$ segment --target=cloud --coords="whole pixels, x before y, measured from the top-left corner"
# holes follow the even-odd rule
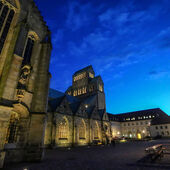
[[[149,78],[152,79],[159,79],[165,77],[170,77],[170,70],[164,71],[158,71],[154,70],[150,72],[149,73]]]
[[[62,29],[58,29],[52,37],[52,43],[55,44],[55,48],[57,48],[58,47],[60,42],[63,40],[64,36],[64,30]]]
[[[88,25],[90,18],[88,11],[92,9],[91,8],[90,4],[85,4],[83,5],[81,4],[77,1],[73,1],[69,3],[67,19],[66,20],[66,27],[72,30],[72,31],[76,31],[83,27],[84,25]]]

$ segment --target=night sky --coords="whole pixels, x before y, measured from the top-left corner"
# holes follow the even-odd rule
[[[50,71],[52,75],[51,84],[51,88],[64,92],[72,82],[72,74],[78,70],[89,65],[93,66],[96,75],[100,74],[102,76],[105,86],[107,112],[114,113],[119,113],[159,107],[168,114],[170,114],[170,0],[87,0],[35,0],[52,33],[52,39],[53,49],[51,58]]]

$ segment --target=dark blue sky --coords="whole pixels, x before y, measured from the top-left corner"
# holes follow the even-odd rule
[[[92,64],[96,73],[101,75],[105,85],[106,101],[107,111],[113,113],[118,113],[158,107],[170,115],[170,0],[90,0],[35,0],[52,33],[52,37],[53,49],[51,58],[50,71],[52,74],[51,87],[64,92],[71,83],[72,79],[72,75],[75,71]]]

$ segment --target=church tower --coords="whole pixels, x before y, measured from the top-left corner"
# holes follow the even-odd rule
[[[72,77],[72,86],[69,87],[66,92],[69,95],[74,96],[80,99],[81,100],[87,99],[87,98],[92,96],[96,96],[96,105],[99,110],[103,109],[104,111],[105,109],[105,100],[104,85],[103,81],[101,77],[102,76],[95,76],[95,73],[92,66],[91,65],[89,66],[84,68],[80,70],[75,72]]]

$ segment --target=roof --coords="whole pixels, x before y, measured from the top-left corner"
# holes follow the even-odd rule
[[[55,112],[57,108],[61,103],[62,101],[65,96],[61,96],[61,97],[54,99],[50,99],[48,102],[48,111]]]
[[[105,112],[105,109],[100,109],[99,112],[99,114],[101,118],[102,119]]]
[[[170,116],[161,116],[163,117],[158,117],[152,120],[151,123],[153,125],[157,125],[166,124],[170,124]]]
[[[82,102],[74,102],[76,103],[72,103],[69,105],[73,113],[76,113],[81,103]]]
[[[53,99],[61,97],[65,95],[65,94],[57,90],[53,89],[50,88],[49,91],[49,99]]]
[[[92,81],[90,82],[94,82],[98,81],[98,80],[103,82],[101,76],[99,76],[101,75],[97,76],[90,80]]]
[[[107,114],[109,115],[109,119],[112,120],[120,121],[121,122],[126,121],[139,120],[152,119],[156,117],[162,116],[166,116],[168,115],[159,108],[155,108],[153,109],[143,110],[131,112],[119,114]]]
[[[75,72],[74,75],[76,75],[82,72],[87,71],[93,71],[94,72],[92,65],[90,65],[82,69]]]
[[[83,98],[81,99],[82,103],[86,104],[90,106],[94,106],[96,104],[96,100],[97,98],[96,94],[89,96],[85,98]]]

